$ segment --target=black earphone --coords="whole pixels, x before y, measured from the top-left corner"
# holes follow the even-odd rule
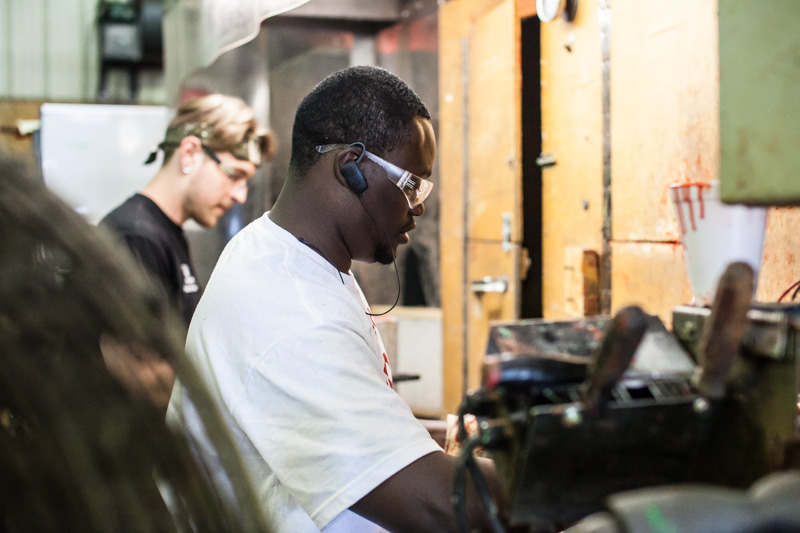
[[[360,162],[364,156],[365,146],[362,142],[356,142],[349,145],[350,146],[360,146],[362,151],[358,158],[347,162],[341,167],[341,172],[351,190],[358,195],[361,195],[368,187],[367,181],[359,165]]]

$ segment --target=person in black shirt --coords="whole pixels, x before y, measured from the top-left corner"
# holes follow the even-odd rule
[[[164,295],[183,318],[187,329],[203,289],[194,273],[188,244],[181,226],[191,218],[204,227],[213,227],[221,216],[235,204],[246,201],[248,182],[254,175],[262,160],[272,156],[274,143],[269,133],[258,127],[253,110],[238,98],[219,94],[189,100],[180,106],[167,128],[164,139],[150,155],[146,163],[153,162],[159,149],[164,153],[163,164],[147,186],[105,216],[99,224],[121,238],[138,261],[163,290]],[[117,345],[110,339],[103,339],[102,346],[107,365],[123,382],[145,394],[155,403],[165,408],[174,379],[174,373],[164,361],[152,361],[138,369],[120,366],[131,358],[125,356],[125,348]]]
[[[181,314],[187,328],[201,294],[200,286],[194,274],[187,241],[181,227],[164,213],[152,199],[140,192],[131,197],[104,218],[101,224],[108,227],[121,236],[134,256],[159,283],[174,306]]]

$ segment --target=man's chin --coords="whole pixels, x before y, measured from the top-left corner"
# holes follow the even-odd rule
[[[196,223],[206,229],[209,229],[215,227],[220,217],[204,217],[202,218],[198,217],[193,219]]]
[[[386,265],[392,264],[395,258],[395,254],[391,248],[385,245],[378,247],[375,251],[375,261],[381,264]]]
[[[208,229],[212,228],[216,226],[220,218],[224,215],[226,211],[220,208],[215,208],[213,211],[205,213],[205,216],[196,218],[195,219],[198,224]]]

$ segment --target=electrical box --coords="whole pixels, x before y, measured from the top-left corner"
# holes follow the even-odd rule
[[[720,122],[720,166],[721,198],[723,202],[756,205],[800,205],[800,75],[800,0],[719,0]]]

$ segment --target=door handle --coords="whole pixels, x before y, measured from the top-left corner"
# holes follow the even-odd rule
[[[496,277],[486,276],[478,280],[471,281],[471,289],[473,293],[479,294],[492,292],[495,293],[503,293],[507,292],[509,283],[508,279],[508,275],[501,275],[503,276]]]
[[[554,154],[550,153],[545,153],[543,152],[537,157],[535,162],[539,167],[544,168],[550,167],[556,165],[556,159]]]

